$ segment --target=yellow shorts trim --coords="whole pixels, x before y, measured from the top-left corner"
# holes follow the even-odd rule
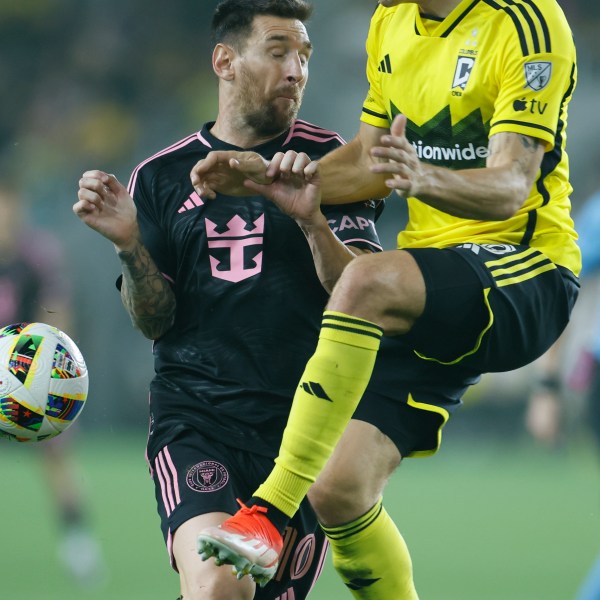
[[[435,448],[424,450],[417,450],[413,451],[403,458],[414,458],[431,456],[437,452],[441,446],[442,434],[442,430],[450,416],[448,411],[441,407],[420,402],[415,401],[412,395],[409,393],[407,401],[407,404],[417,409],[437,413],[442,417],[443,421],[438,429],[437,436],[437,444]]]
[[[487,308],[489,316],[488,322],[486,326],[479,335],[476,341],[474,348],[454,360],[445,362],[437,359],[425,356],[414,350],[415,354],[421,359],[436,362],[445,365],[451,365],[456,364],[463,360],[466,357],[475,353],[481,345],[483,337],[492,326],[494,321],[494,316],[488,298],[490,292],[490,288],[486,288],[483,290],[484,296],[484,302]]]
[[[535,249],[531,248],[516,255],[513,255],[499,259],[485,262],[498,287],[502,287],[519,283],[535,277],[540,274],[556,268],[556,265],[549,260],[546,256]],[[517,259],[520,261],[507,267],[503,267],[504,264],[513,262]],[[500,278],[507,275],[512,275],[514,277]]]

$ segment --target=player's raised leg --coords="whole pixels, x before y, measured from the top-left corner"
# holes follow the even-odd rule
[[[410,254],[400,251],[358,257],[347,266],[333,292],[323,319],[319,343],[300,380],[275,467],[265,482],[257,491],[249,504],[266,507],[269,514],[255,513],[250,527],[245,513],[240,512],[220,526],[201,532],[199,543],[204,554],[207,547],[229,545],[228,538],[235,534],[236,548],[230,547],[233,554],[252,563],[243,572],[263,576],[265,564],[260,560],[253,562],[256,547],[266,546],[276,550],[270,530],[274,525],[281,534],[287,518],[291,517],[332,454],[365,390],[373,369],[383,327],[390,333],[407,333],[424,308],[425,286],[420,269]]]

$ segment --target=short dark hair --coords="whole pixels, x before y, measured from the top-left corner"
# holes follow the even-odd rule
[[[240,50],[252,32],[254,17],[264,15],[292,19],[296,19],[304,23],[311,17],[313,6],[303,0],[222,0],[217,6],[213,16],[211,30],[214,42],[219,43],[224,42],[237,46]]]

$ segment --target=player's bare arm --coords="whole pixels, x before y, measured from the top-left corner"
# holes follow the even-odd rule
[[[375,164],[370,168],[375,172],[389,175],[385,185],[402,195],[415,197],[435,208],[457,217],[482,220],[505,220],[517,212],[527,198],[539,171],[545,150],[543,143],[535,138],[516,133],[504,132],[496,134],[490,138],[486,168],[460,170],[454,171],[424,163],[420,160],[405,134],[406,117],[400,115],[394,120],[390,135],[381,137],[381,145],[372,148],[372,155],[388,161]]]
[[[175,316],[176,303],[174,294],[170,286],[158,269],[147,250],[142,244],[138,244],[131,249],[118,252],[122,267],[123,276],[121,290],[122,301],[135,327],[139,329],[146,338],[153,339],[158,339],[172,326]]]
[[[389,195],[389,190],[385,184],[385,177],[373,173],[369,167],[378,160],[369,153],[370,148],[378,144],[385,130],[361,123],[358,135],[349,143],[336,149],[321,159],[320,163],[322,195],[322,204],[337,204],[362,201],[366,198],[380,198]],[[195,190],[202,198],[214,199],[216,192],[237,196],[249,195],[248,188],[244,186],[244,181],[249,180],[263,184],[269,184],[279,173],[279,166],[273,161],[268,161],[254,151],[215,151],[210,153],[193,167],[190,177]]]
[[[321,181],[318,161],[312,161],[307,154],[290,151],[277,153],[270,162],[268,173],[274,178],[270,185],[258,184],[248,179],[244,184],[247,188],[268,198],[277,205],[280,210],[295,220],[303,232],[311,250],[319,279],[326,290],[330,293],[346,265],[357,255],[367,251],[361,250],[344,245],[332,231],[320,208],[321,202]]]
[[[122,301],[134,324],[148,339],[156,339],[166,332],[173,322],[175,311],[175,296],[168,283],[164,278],[141,241],[137,220],[137,213],[135,205],[127,190],[116,178],[101,171],[94,170],[85,172],[79,182],[78,201],[73,207],[75,214],[85,223],[113,243],[121,262],[123,275],[121,290]]]
[[[190,173],[190,177],[193,187],[200,197],[207,199],[214,199],[217,192],[234,196],[241,196],[248,195],[250,191],[244,186],[244,182],[247,178],[262,184],[270,183],[271,179],[267,173],[269,162],[256,152],[246,151],[212,151],[205,158],[197,162]]]
[[[374,156],[370,152],[373,147],[380,144],[381,136],[390,132],[386,129],[380,128],[361,122],[358,133],[349,143],[334,150],[326,155],[320,161],[322,204],[339,204],[362,201],[366,198],[382,198],[388,195],[390,191],[385,182],[386,176],[372,171],[371,167],[382,159]]]

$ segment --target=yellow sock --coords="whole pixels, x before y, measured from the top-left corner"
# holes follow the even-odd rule
[[[398,529],[379,501],[371,510],[355,521],[338,527],[322,527],[330,543],[334,567],[354,597],[363,600],[418,600],[413,580],[412,563],[408,549]]]
[[[322,327],[316,351],[309,361],[297,389],[275,467],[267,479],[253,495],[269,502],[290,517],[297,511],[300,503],[323,468],[351,418],[366,388],[372,372],[382,333],[381,328],[371,322],[332,311],[326,311],[323,316]]]

